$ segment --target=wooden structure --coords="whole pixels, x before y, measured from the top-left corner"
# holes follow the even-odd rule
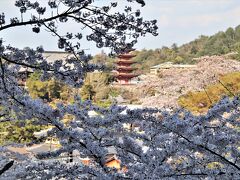
[[[118,57],[118,61],[116,62],[117,66],[116,69],[117,73],[114,75],[116,78],[118,82],[118,84],[126,85],[131,84],[131,79],[138,76],[132,72],[137,69],[130,66],[135,63],[135,62],[130,59],[136,56],[130,53],[132,50],[128,51],[128,53],[119,55]]]

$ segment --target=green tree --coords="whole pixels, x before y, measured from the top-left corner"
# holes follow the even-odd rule
[[[230,27],[230,29],[229,27],[226,31],[226,37],[231,40],[235,40],[235,34],[234,29]]]
[[[49,92],[49,97],[52,99],[60,99],[61,97],[61,91],[63,91],[63,84],[62,84],[57,81],[53,79],[49,81],[48,80],[47,88],[48,94]]]
[[[34,72],[36,73],[32,73],[29,78],[28,78],[26,83],[27,89],[29,92],[31,96],[31,97],[36,98],[41,98],[49,100],[49,94],[47,90],[48,88],[47,89],[48,85],[48,82],[45,81],[45,82],[40,81],[40,76],[42,75],[38,72]]]
[[[235,28],[235,32],[236,40],[239,41],[240,39],[240,25],[239,25]]]
[[[0,139],[0,143],[1,145],[11,143],[26,143],[33,142],[31,141],[38,139],[34,136],[34,132],[36,132],[46,128],[46,126],[41,125],[35,125],[32,123],[34,122],[29,120],[29,121],[24,122],[20,121],[10,122],[4,122],[0,123],[0,130],[1,134]]]
[[[96,93],[93,89],[93,86],[89,84],[84,85],[81,89],[81,92],[80,93],[83,100],[93,100],[93,98]]]
[[[35,72],[31,74],[26,83],[27,89],[32,97],[35,98],[39,98],[51,101],[55,99],[60,99],[66,101],[68,101],[70,98],[71,100],[71,93],[73,90],[73,88],[70,88],[67,86],[54,79],[49,80],[44,82],[40,80],[40,78],[41,74],[39,72]]]
[[[179,64],[183,62],[184,59],[180,56],[177,56],[174,61],[174,63],[178,63],[176,64],[180,63]]]
[[[174,52],[177,53],[178,51],[178,47],[176,43],[173,43],[171,47]]]

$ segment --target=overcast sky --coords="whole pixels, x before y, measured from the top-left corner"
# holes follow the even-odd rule
[[[139,50],[144,48],[149,49],[161,48],[163,46],[169,46],[174,43],[180,45],[188,42],[196,38],[201,35],[211,35],[219,31],[225,30],[229,27],[234,27],[240,24],[240,0],[145,0],[146,4],[145,8],[140,8],[145,19],[157,19],[159,27],[159,36],[155,37],[149,36],[140,39],[136,47]],[[5,43],[22,48],[28,46],[35,47],[39,45],[43,45],[45,50],[57,50],[56,39],[49,36],[46,32],[38,34],[31,33],[31,28],[22,27],[17,30],[11,29],[0,32],[0,38],[4,38]],[[20,16],[18,10],[14,5],[15,0],[0,0],[0,13],[4,11],[7,18],[16,16]],[[87,44],[85,48],[89,48],[88,53],[95,54],[100,52],[102,50],[95,48],[95,44]],[[71,30],[78,31],[78,29],[70,25],[63,28],[63,30]],[[98,5],[109,0],[96,0]],[[49,0],[42,0],[40,2],[46,2]],[[127,1],[125,0],[117,0],[120,1]],[[83,44],[85,44],[84,40]]]

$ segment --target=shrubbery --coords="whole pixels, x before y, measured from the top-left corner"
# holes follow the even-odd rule
[[[37,139],[34,135],[34,132],[40,131],[41,130],[47,128],[46,126],[36,125],[33,124],[33,121],[28,121],[24,122],[20,121],[16,121],[14,122],[8,122],[0,123],[0,133],[1,131],[0,138],[0,145],[4,145],[10,143],[29,143]]]

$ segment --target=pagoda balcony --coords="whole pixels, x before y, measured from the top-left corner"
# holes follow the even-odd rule
[[[133,67],[127,66],[117,66],[116,69],[118,71],[132,71],[138,69]]]
[[[117,67],[116,65],[116,69],[117,73],[113,75],[118,81],[119,84],[123,84],[126,85],[130,83],[132,78],[139,76],[135,74],[131,71],[136,70],[136,68],[130,66],[135,63],[135,62],[130,59],[136,56],[132,54],[129,53],[134,49],[129,49],[126,54],[122,54],[118,56],[118,61],[116,61]]]
[[[136,63],[136,62],[129,60],[119,60],[115,63],[118,64],[119,66],[130,65]]]
[[[129,79],[139,76],[137,74],[123,73],[117,73],[119,74],[115,74],[114,76],[119,79]]]

